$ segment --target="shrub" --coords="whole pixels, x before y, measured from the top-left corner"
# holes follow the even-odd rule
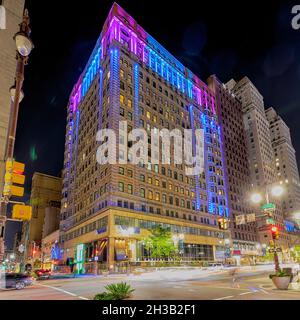
[[[105,288],[108,292],[110,294],[114,297],[114,300],[121,300],[130,297],[131,294],[134,290],[130,285],[124,282],[120,282],[122,283],[111,284],[106,286]]]
[[[94,296],[94,300],[115,300],[113,296],[110,294],[106,292],[102,292],[104,293],[97,294]]]
[[[271,279],[274,277],[288,277],[289,275],[289,277],[292,275],[283,271],[278,271],[280,272],[276,272],[275,274],[270,274],[269,277]]]
[[[106,286],[105,288],[108,292],[103,292],[95,295],[93,300],[122,300],[128,298],[134,290],[130,285],[124,282],[120,282],[122,283],[111,284]]]

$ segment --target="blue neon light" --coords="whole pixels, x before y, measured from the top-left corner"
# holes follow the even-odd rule
[[[102,55],[102,47],[100,46],[96,51],[96,53],[93,53],[90,59],[84,75],[83,78],[82,87],[81,98],[84,98],[88,90],[98,71],[100,67],[100,63]]]
[[[136,62],[136,64],[134,64],[134,73],[133,71],[134,79],[134,118],[135,128],[138,128],[139,126],[139,87],[139,66]]]
[[[193,154],[196,155],[196,138],[195,133],[194,116],[193,105],[190,105],[189,107],[190,119],[193,136],[192,137],[192,146]],[[200,193],[200,188],[199,175],[195,176],[195,186],[196,204],[196,210],[200,210],[201,206]]]

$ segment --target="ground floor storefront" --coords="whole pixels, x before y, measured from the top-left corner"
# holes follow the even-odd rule
[[[203,264],[217,261],[224,262],[228,253],[226,250],[225,241],[229,236],[228,232],[221,230],[216,226],[212,226],[204,225],[182,220],[118,209],[109,209],[97,216],[81,225],[68,230],[63,236],[62,241],[64,259],[74,272],[79,273],[88,273],[97,274],[109,271],[124,272],[130,266],[143,267],[157,265],[157,264],[166,265],[185,263]],[[154,258],[150,249],[146,247],[145,242],[146,238],[151,234],[151,230],[158,226],[170,230],[172,240],[176,248],[176,255],[165,256],[158,258]]]

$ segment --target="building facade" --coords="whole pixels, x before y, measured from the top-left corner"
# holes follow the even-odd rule
[[[300,186],[299,173],[296,159],[295,150],[293,147],[289,128],[284,121],[273,108],[268,108],[266,111],[266,116],[269,122],[270,126],[272,145],[275,157],[276,165],[276,172],[278,180],[285,185],[286,189],[282,203],[282,208],[286,218],[293,220],[295,220],[294,214],[300,211]]]
[[[280,199],[273,197],[270,191],[272,186],[280,183],[276,173],[275,162],[275,156],[272,144],[270,126],[269,122],[266,116],[263,97],[255,86],[248,77],[244,77],[240,81],[230,80],[226,85],[229,90],[238,98],[242,105],[243,119],[246,136],[251,182],[251,192],[247,200],[250,201],[251,193],[256,192],[260,193],[264,201],[256,206],[256,213],[257,217],[261,216],[261,206],[267,202],[275,204],[275,211],[272,216],[272,223],[268,218],[262,217],[257,219],[258,239],[260,244],[267,247],[272,239],[271,230],[271,225],[276,225],[280,231],[280,238],[277,243],[288,251],[288,246],[289,236],[285,227],[284,220],[284,216]]]
[[[258,243],[256,224],[255,219],[253,222],[253,209],[248,200],[251,189],[250,172],[249,168],[248,153],[246,138],[243,121],[242,103],[237,98],[215,75],[208,77],[208,84],[215,94],[216,99],[217,111],[220,123],[224,146],[225,156],[226,162],[224,163],[225,167],[228,190],[228,200],[231,213],[230,218],[230,225],[233,251],[233,255],[239,264],[241,259],[248,260],[247,263],[252,262],[259,253],[257,249]],[[236,216],[244,216],[240,223]]]
[[[229,233],[219,229],[217,221],[219,217],[229,218],[229,211],[223,164],[224,153],[220,126],[217,115],[214,94],[209,88],[138,25],[135,20],[114,3],[90,59],[71,94],[68,109],[63,180],[63,194],[60,229],[60,242],[64,249],[64,259],[76,259],[78,269],[87,270],[97,263],[106,262],[111,269],[118,263],[127,260],[134,262],[145,260],[149,258],[142,241],[152,228],[158,225],[169,227],[174,237],[180,237],[182,258],[209,261],[224,259],[225,241]],[[185,129],[204,129],[204,172],[195,176],[185,175],[185,165],[174,163],[174,156],[171,151],[171,164],[151,164],[150,159],[152,149],[146,150],[146,161],[142,161],[137,165],[132,165],[130,156],[124,147],[132,144],[127,140],[126,133],[136,128],[143,128],[148,135],[145,139],[150,140],[150,130],[177,129],[181,132]],[[113,129],[116,133],[118,164],[99,164],[96,159],[97,149],[105,143],[97,141],[97,132],[101,129]],[[192,148],[194,152],[195,143],[193,138]],[[120,121],[122,130],[119,132]]]
[[[35,172],[32,179],[32,185],[30,201],[32,208],[32,216],[31,221],[23,223],[22,238],[23,236],[22,243],[26,245],[25,256],[25,261],[41,260],[41,245],[43,237],[43,229],[44,231],[44,236],[48,235],[46,233],[54,231],[57,227],[57,222],[52,222],[59,219],[57,214],[61,204],[62,179],[58,177],[48,175],[41,173]],[[51,223],[51,229],[50,225],[44,226],[45,220],[46,215],[46,221]],[[55,216],[53,217],[48,217],[49,213]]]
[[[0,75],[1,73],[0,82],[0,192],[2,196],[5,162],[5,151],[7,135],[7,131],[9,122],[11,101],[9,89],[14,83],[16,64],[16,45],[13,39],[14,34],[19,30],[19,23],[21,23],[25,0],[0,0],[0,5],[4,7],[5,17],[4,29],[0,29]]]

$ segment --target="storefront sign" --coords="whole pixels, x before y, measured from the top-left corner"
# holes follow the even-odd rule
[[[118,225],[116,226],[117,232],[118,233],[122,235],[129,236],[135,234],[140,234],[140,228],[135,227],[131,227]]]
[[[107,226],[103,227],[99,229],[96,230],[97,234],[99,234],[103,233],[107,231],[107,227],[105,227]]]

